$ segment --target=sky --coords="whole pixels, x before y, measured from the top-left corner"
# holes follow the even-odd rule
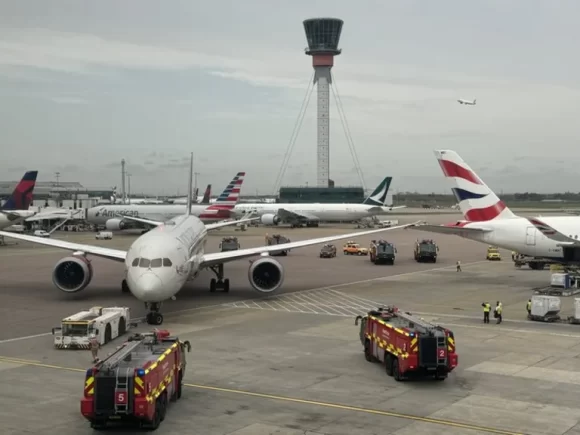
[[[433,155],[433,149],[455,149],[496,192],[535,192],[580,191],[577,171],[580,106],[580,59],[577,54],[579,3],[575,0],[488,0],[479,3],[460,0],[359,0],[290,0],[213,0],[102,0],[95,2],[72,0],[0,0],[0,151],[0,180],[17,180],[26,169],[39,169],[39,180],[53,181],[58,170],[61,181],[78,181],[90,188],[106,188],[121,184],[120,160],[125,158],[133,190],[156,194],[186,193],[189,154],[193,152],[200,187],[212,182],[214,190],[223,188],[237,171],[247,171],[243,192],[272,194],[312,75],[312,61],[304,52],[306,41],[302,20],[315,17],[335,17],[345,20],[340,41],[341,55],[335,58],[334,81],[367,188],[374,188],[386,174],[393,176],[393,191],[450,192]],[[316,185],[316,95],[314,91],[282,179],[282,185]],[[330,107],[330,174],[337,186],[361,185],[334,98]],[[458,99],[477,99],[476,107],[457,104]]]

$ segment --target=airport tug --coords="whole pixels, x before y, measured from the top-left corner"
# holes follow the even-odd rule
[[[458,364],[458,360],[453,332],[440,326],[425,321],[409,313],[403,312],[395,307],[386,307],[368,312],[366,316],[356,316],[355,325],[361,320],[360,327],[360,339],[364,349],[364,354],[367,361],[372,362],[377,361],[384,364],[387,375],[392,376],[397,382],[413,376],[431,376],[438,380],[445,380],[448,375]]]

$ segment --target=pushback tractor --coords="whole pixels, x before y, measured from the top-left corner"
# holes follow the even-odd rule
[[[411,377],[433,377],[438,380],[445,380],[448,375],[458,364],[458,356],[456,352],[454,336],[453,332],[440,326],[425,321],[409,313],[403,312],[394,307],[386,307],[368,312],[366,316],[358,316],[355,320],[355,326],[360,322],[360,339],[363,346],[366,360],[370,362],[379,362],[385,366],[386,373],[397,381],[403,380]]]
[[[101,430],[114,423],[124,423],[148,429],[157,429],[165,417],[169,401],[176,401],[181,397],[186,363],[185,351],[191,352],[190,343],[171,336],[167,330],[155,331],[151,334],[136,334],[110,355],[87,370],[85,378],[84,393],[80,403],[81,413],[90,423],[93,429]]]

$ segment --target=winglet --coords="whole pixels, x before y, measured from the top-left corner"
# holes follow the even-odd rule
[[[565,245],[580,245],[580,240],[574,239],[556,230],[552,227],[548,225],[544,222],[537,218],[527,218],[530,223],[539,231],[545,236],[550,239],[558,242]]]

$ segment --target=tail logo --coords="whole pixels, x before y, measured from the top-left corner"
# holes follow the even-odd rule
[[[25,173],[25,174],[14,190],[12,194],[6,202],[3,207],[4,210],[28,210],[33,200],[33,192],[35,185],[38,171],[30,171]]]
[[[497,198],[493,192],[488,188],[474,172],[449,160],[442,159],[438,159],[439,164],[446,178],[455,178],[456,183],[465,187],[456,187],[451,190],[459,204],[468,200],[468,210],[464,212],[465,217],[468,221],[477,222],[487,221],[497,218],[506,208],[505,203]],[[476,201],[480,204],[491,204],[483,207],[474,207],[471,201]],[[442,156],[446,153],[442,151]]]
[[[237,203],[239,199],[242,184],[245,176],[245,172],[240,172],[236,174],[236,175],[216,200],[214,204],[205,210],[216,210],[233,209]]]
[[[371,203],[373,202],[381,206],[384,206],[389,188],[391,183],[392,177],[386,177],[367,199],[364,203]]]
[[[530,222],[543,234],[547,236],[554,236],[556,233],[556,231],[542,222],[536,219],[529,219]]]

